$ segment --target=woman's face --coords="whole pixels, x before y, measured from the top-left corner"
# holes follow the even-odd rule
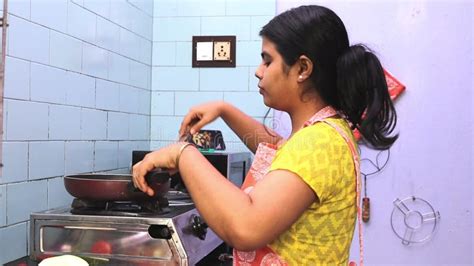
[[[295,66],[287,67],[281,56],[278,52],[274,43],[263,36],[262,45],[262,61],[255,73],[255,75],[259,80],[258,86],[260,93],[263,97],[264,104],[278,110],[287,111],[291,109],[292,104],[294,104],[295,96],[298,100],[299,98],[297,87],[297,80],[298,74]]]

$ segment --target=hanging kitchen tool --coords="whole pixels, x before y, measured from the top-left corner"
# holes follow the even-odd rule
[[[387,152],[387,157],[384,163],[382,165],[379,160],[380,155],[385,151],[379,151],[376,157],[376,161],[375,164],[372,160],[364,158],[365,159],[361,159],[361,163],[365,161],[369,162],[375,169],[375,170],[369,173],[365,173],[361,171],[361,175],[363,176],[363,180],[364,196],[362,199],[362,221],[365,223],[369,222],[371,214],[370,207],[370,199],[367,194],[367,189],[368,185],[367,178],[369,176],[374,175],[382,171],[382,170],[387,164],[389,160],[390,156],[390,149],[388,149]]]
[[[439,211],[435,211],[431,204],[426,200],[413,196],[401,200],[397,198],[394,202],[394,207],[391,216],[391,227],[396,236],[401,239],[403,245],[408,245],[414,243],[422,243],[430,239],[434,234],[440,219],[440,215]]]

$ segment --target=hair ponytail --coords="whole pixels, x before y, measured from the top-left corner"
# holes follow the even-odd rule
[[[341,19],[332,10],[320,6],[312,5],[310,6],[302,6],[286,11],[275,17],[260,30],[260,35],[272,41],[283,58],[286,65],[292,66],[301,55],[305,55],[313,61],[314,68],[310,78],[314,86],[307,88],[310,93],[313,89],[327,104],[342,112],[352,124],[353,128],[357,128],[369,145],[377,149],[387,149],[394,143],[399,135],[390,136],[396,125],[396,112],[389,96],[383,68],[375,55],[365,47],[361,45],[349,46],[349,41],[346,29]]]
[[[377,149],[386,149],[390,147],[398,137],[398,134],[390,137],[396,125],[396,112],[389,95],[384,73],[383,69],[378,59],[369,49],[362,45],[353,45],[338,58],[336,67],[337,71],[337,79],[336,83],[337,91],[337,96],[339,104],[338,109],[343,112],[352,124],[353,128],[357,128],[368,144]]]

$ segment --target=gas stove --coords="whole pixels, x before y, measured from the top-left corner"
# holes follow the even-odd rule
[[[78,201],[73,202],[72,207],[54,209],[30,214],[30,259],[39,260],[52,256],[71,254],[96,261],[102,262],[107,265],[194,265],[220,245],[222,242],[201,218],[191,201],[185,200],[173,200],[168,205],[165,210],[161,209],[158,213],[151,212],[141,207],[141,203],[127,202],[106,203],[106,209],[95,206],[91,208],[82,202],[79,204],[81,211],[87,210],[85,213],[77,213]]]
[[[104,201],[75,199],[70,206],[32,213],[30,217],[30,239],[29,243],[30,259],[37,261],[48,257],[68,254],[72,254],[92,261],[91,265],[207,265],[223,264],[217,258],[230,252],[230,247],[226,246],[206,224],[200,216],[185,189],[180,182],[175,182],[165,196],[151,201]],[[250,152],[213,152],[204,154],[207,159],[226,177],[237,186],[241,185],[250,164]],[[149,151],[132,151],[132,164],[142,159]]]

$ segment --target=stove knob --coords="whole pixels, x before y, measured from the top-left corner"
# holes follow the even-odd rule
[[[193,234],[202,240],[205,240],[207,232],[208,225],[202,220],[200,216],[196,215],[193,215],[191,218],[191,225],[193,232]]]

